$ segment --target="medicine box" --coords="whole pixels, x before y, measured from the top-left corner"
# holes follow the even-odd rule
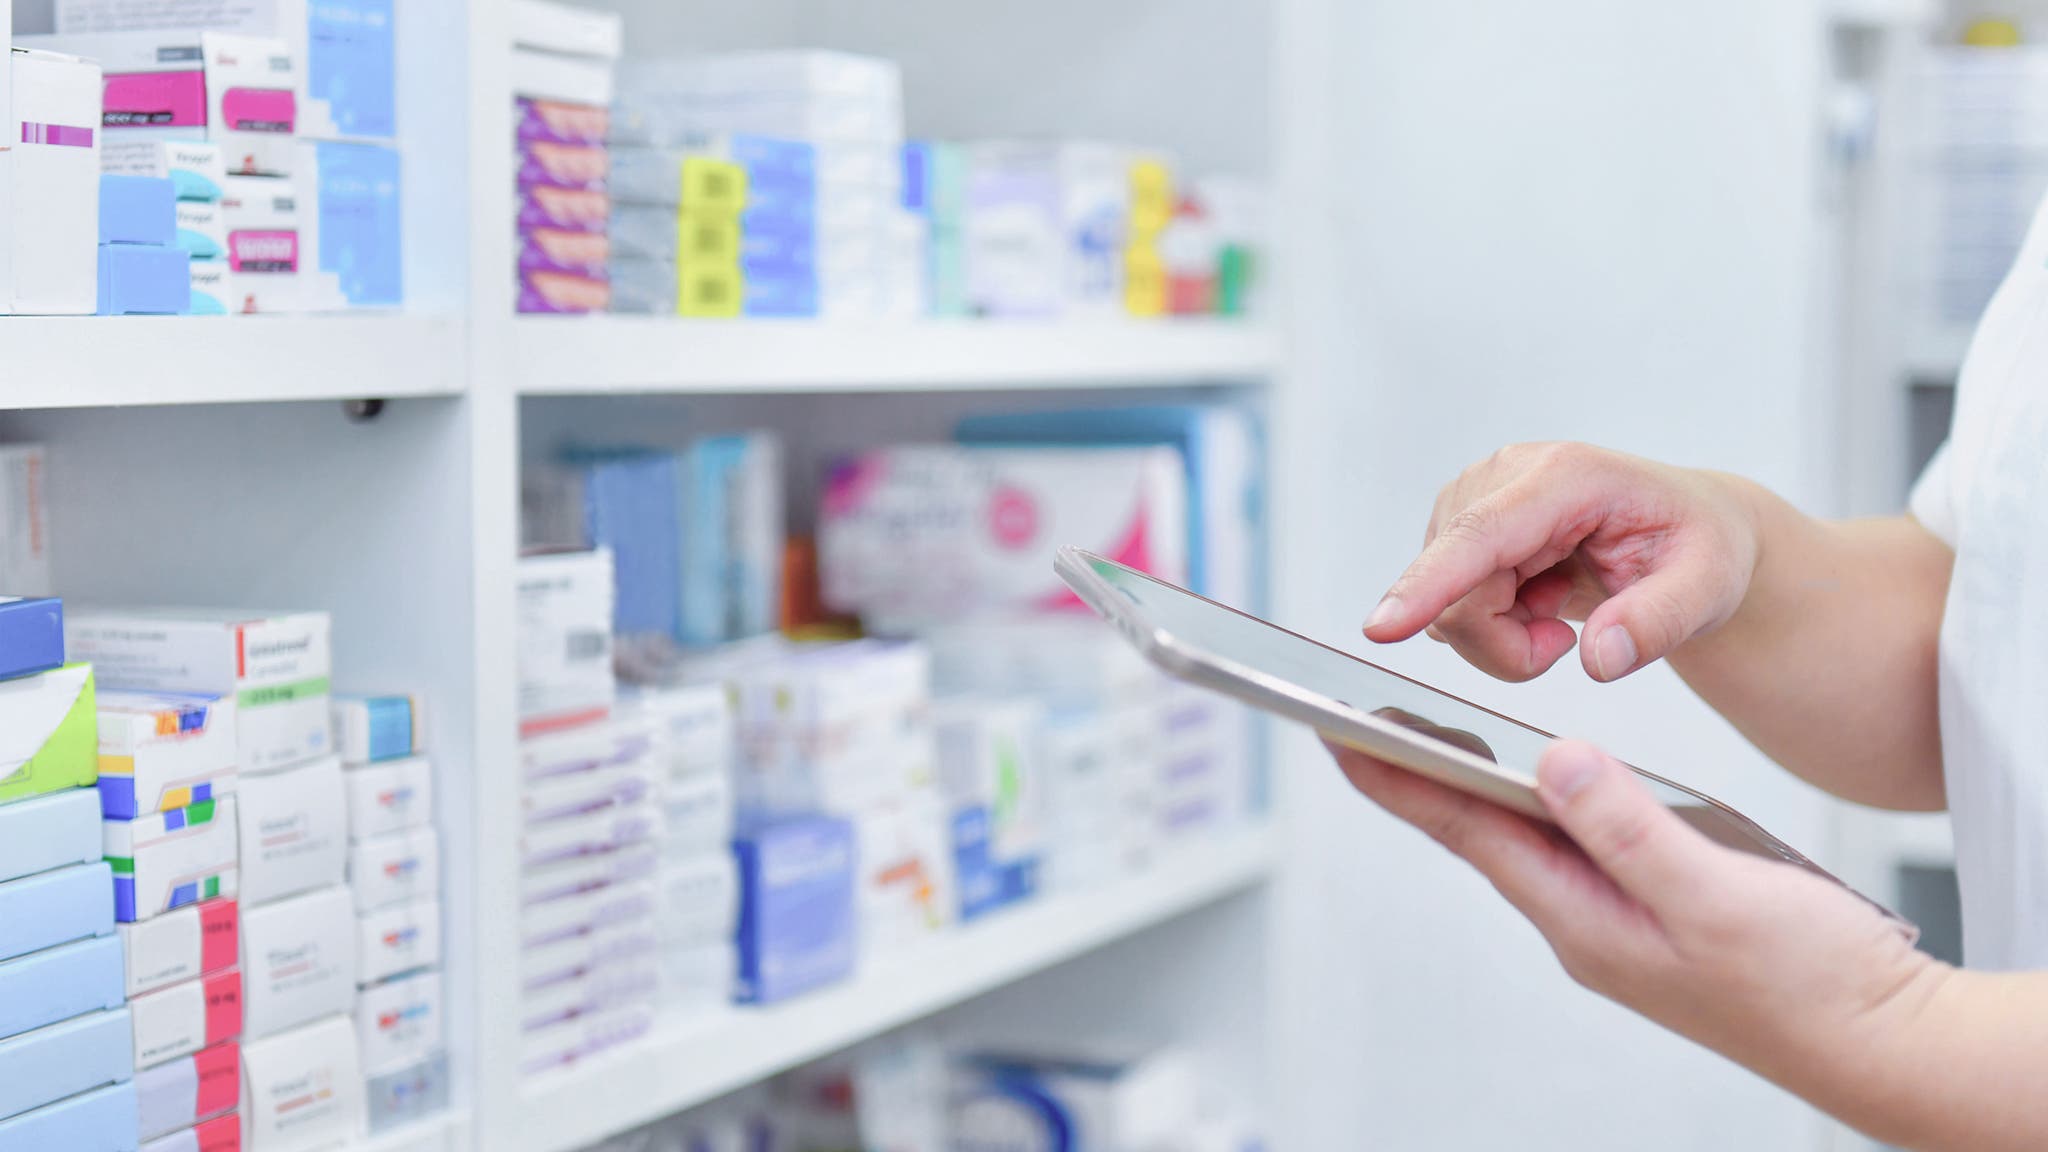
[[[618,884],[526,906],[520,914],[520,938],[524,949],[537,949],[574,937],[586,935],[620,925],[644,921],[650,925],[660,905],[659,887],[652,879]]]
[[[175,185],[168,177],[109,174],[100,175],[99,244],[169,245],[174,237],[177,199]]]
[[[511,68],[511,85],[515,96],[538,100],[558,101],[603,107],[613,102],[615,86],[612,63],[604,60],[566,56],[515,46],[512,51]]]
[[[241,1084],[240,1045],[230,1040],[139,1072],[135,1076],[140,1138],[147,1142],[182,1129],[188,1129],[206,1119],[234,1112],[239,1103]]]
[[[129,1010],[133,1019],[133,1058],[136,1069],[152,1067],[240,1036],[243,1029],[242,979],[238,970],[229,970],[145,994],[130,1001]]]
[[[0,597],[0,679],[13,678],[57,669],[64,663],[62,602],[54,598]]]
[[[525,823],[530,829],[603,811],[652,804],[661,787],[660,765],[650,756],[626,762],[603,764],[584,772],[556,775],[544,780],[529,782],[519,796]]]
[[[0,960],[9,959],[81,939],[112,934],[114,930],[111,872],[104,862],[60,868],[0,884]]]
[[[609,807],[578,815],[531,824],[520,833],[521,861],[526,868],[537,868],[587,855],[610,853],[651,840],[659,834],[660,810],[651,803]]]
[[[433,775],[430,762],[421,756],[348,768],[343,773],[350,837],[364,839],[431,823],[433,812]]]
[[[853,827],[845,821],[815,816],[772,822],[741,831],[734,844],[741,880],[742,910],[736,939],[739,953],[738,1000],[749,1003],[772,1003],[845,978],[853,970],[856,948],[855,872],[856,850]]]
[[[612,294],[608,279],[565,273],[527,272],[520,274],[517,310],[524,314],[585,314],[605,311],[612,306]]]
[[[1011,1109],[985,1106],[991,1098],[1021,1102],[1059,1131],[1070,1133],[1078,1148],[1136,1148],[1172,1144],[1187,1131],[1198,1112],[1198,1074],[1192,1053],[1173,1047],[1130,1055],[1110,1051],[1052,1055],[994,1053],[968,1057],[957,1071],[953,1109],[955,1139],[970,1147],[1002,1138],[1001,1129],[988,1127],[989,1121],[1014,1115]]]
[[[565,55],[614,60],[621,55],[623,44],[623,20],[618,14],[544,0],[515,0],[511,5],[512,40],[515,45]]]
[[[515,100],[515,139],[521,144],[533,142],[588,146],[604,146],[611,134],[611,110],[607,107],[520,97]]]
[[[437,965],[441,957],[441,911],[438,901],[427,901],[383,909],[363,914],[356,919],[358,985],[366,987],[407,971]]]
[[[520,956],[521,989],[533,994],[560,982],[574,979],[606,965],[640,961],[666,952],[650,921],[640,920],[592,930],[583,934],[567,936],[537,947],[523,947]]]
[[[137,1107],[135,1087],[129,1083],[118,1083],[73,1096],[0,1122],[0,1152],[51,1152],[55,1150],[91,1149],[95,1152],[134,1152],[137,1147]]]
[[[414,695],[339,695],[333,696],[332,707],[336,750],[345,765],[351,767],[414,756],[425,749],[425,717],[420,698]]]
[[[138,611],[84,610],[72,607],[67,624],[67,642],[74,659],[93,661],[108,684],[127,689],[205,693],[235,698],[239,770],[246,773],[261,772],[317,758],[331,752],[328,687],[331,670],[328,613],[241,614],[167,609]]]
[[[224,210],[218,201],[179,201],[175,211],[175,234],[171,244],[186,252],[194,261],[223,260],[227,252],[227,234]]]
[[[211,202],[220,199],[225,170],[219,145],[202,141],[141,139],[119,135],[102,143],[100,159],[102,173],[170,179],[179,200],[185,202]]]
[[[660,965],[652,955],[603,965],[540,990],[527,992],[520,1000],[520,1019],[523,1032],[537,1031],[573,1018],[606,1012],[635,1005],[651,1004],[657,1000],[661,982]]]
[[[148,814],[130,821],[103,821],[103,852],[113,869],[117,919],[126,922],[142,921],[190,903],[237,894],[237,796],[228,796],[165,812]]]
[[[240,921],[238,905],[234,899],[216,899],[180,908],[147,921],[118,926],[125,953],[125,992],[131,997],[237,966],[240,954]]]
[[[1044,849],[1044,780],[1037,763],[1037,738],[1044,721],[1044,710],[1035,699],[969,696],[939,700],[932,709],[932,722],[937,742],[941,794],[954,809],[979,808],[987,812],[987,843],[990,860],[997,865],[1038,855]]]
[[[98,216],[101,69],[94,60],[14,46],[10,52],[12,112],[3,130],[11,145],[4,174],[15,210],[8,214],[0,239],[7,246],[13,277],[1,287],[0,311],[22,314],[91,314],[97,301],[96,264],[92,247],[97,244]]]
[[[75,788],[0,806],[0,883],[71,865],[92,863],[101,859],[99,800],[93,789]]]
[[[365,1075],[374,1077],[416,1065],[443,1047],[445,1030],[442,1002],[442,976],[438,970],[424,970],[395,978],[364,990],[355,1007],[355,1021]]]
[[[592,854],[540,868],[521,870],[521,903],[529,906],[584,893],[605,887],[655,877],[661,861],[653,844],[640,844],[609,853]]]
[[[755,432],[710,437],[690,444],[684,454],[682,640],[687,644],[706,645],[774,633],[780,608],[782,550],[786,542],[781,445],[771,433]]]
[[[324,141],[302,143],[298,186],[310,204],[301,211],[301,236],[308,266],[331,284],[346,307],[387,308],[403,304],[401,158],[397,149],[382,144]]]
[[[0,445],[0,593],[26,597],[47,597],[51,592],[49,524],[45,505],[48,473],[45,449],[38,444]],[[6,292],[6,282],[0,279],[0,293]],[[4,274],[5,260],[0,257],[0,274]]]
[[[245,1007],[245,1034],[252,1040],[274,1035],[323,1016],[348,1011],[355,994],[356,943],[353,937],[354,911],[347,887],[337,886],[244,910],[242,934],[242,971]]]
[[[128,819],[233,794],[237,785],[235,707],[231,698],[204,695],[110,691],[98,695],[99,792],[106,817]]]
[[[866,812],[855,821],[858,875],[856,896],[861,947],[867,955],[878,955],[906,947],[953,923],[959,911],[950,823],[945,806],[933,797]]]
[[[731,940],[737,925],[740,902],[738,868],[730,852],[720,852],[688,861],[666,863],[661,870],[661,900],[656,917],[665,949],[671,950]]]
[[[98,314],[104,316],[127,315],[180,315],[189,304],[189,253],[178,247],[130,244],[101,244],[98,250]]]
[[[369,1075],[365,1085],[367,1130],[373,1136],[439,1113],[447,1107],[449,1098],[449,1072],[446,1054],[437,1052],[413,1065],[380,1075]]]
[[[226,170],[230,175],[288,177],[293,175],[297,91],[300,84],[300,62],[284,40],[208,32],[201,32],[207,100],[208,140],[221,146]]]
[[[227,315],[230,310],[227,264],[223,261],[204,261],[194,260],[189,269],[190,299],[186,313],[193,315]]]
[[[96,739],[93,731],[95,688],[93,667],[84,663],[76,663],[42,673],[0,681],[0,804],[61,790],[92,785],[97,777]]]
[[[656,1013],[652,1004],[638,1004],[588,1016],[576,1017],[523,1034],[521,1042],[520,1067],[522,1072],[529,1075],[583,1059],[638,1039],[652,1028]]]
[[[81,1016],[0,1041],[0,1118],[11,1117],[106,1085],[127,1082],[133,1076],[132,1040],[129,1009],[117,1008]]]
[[[432,828],[415,828],[358,841],[350,845],[349,882],[357,912],[371,911],[391,905],[438,897],[441,871],[438,837]]]
[[[26,1032],[90,1012],[119,1007],[123,1002],[121,944],[115,935],[84,939],[0,963],[0,1038]]]
[[[536,735],[603,719],[610,714],[616,695],[612,668],[613,564],[609,551],[547,553],[521,557],[517,579],[519,704],[522,736]]]
[[[663,846],[670,859],[684,859],[703,854],[723,854],[730,841],[735,817],[732,781],[728,774],[707,772],[667,783],[663,789]]]
[[[301,201],[295,182],[266,178],[229,176],[225,182],[221,207],[226,236],[228,311],[238,313],[290,313],[304,310],[307,294],[300,278],[307,264]]]
[[[322,1148],[343,1142],[357,1132],[362,1120],[362,1077],[354,1028],[346,1017],[333,1017],[283,1034],[247,1044],[243,1049],[244,1086],[242,1112],[251,1152],[269,1149],[294,1150]]]
[[[141,1146],[141,1152],[239,1152],[243,1149],[241,1121],[237,1114],[231,1113],[201,1123],[192,1128],[151,1141]]]
[[[346,874],[347,807],[340,761],[331,757],[276,772],[244,776],[238,799],[241,835],[241,897],[245,907],[344,882]]]

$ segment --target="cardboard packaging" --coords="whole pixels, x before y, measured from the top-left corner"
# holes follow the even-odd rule
[[[346,877],[347,809],[340,761],[331,757],[272,773],[246,776],[241,782],[239,800],[241,839],[241,899],[250,906],[341,883]]]
[[[363,1069],[367,1076],[375,1077],[418,1065],[443,1047],[445,1029],[442,1004],[442,976],[438,970],[425,970],[395,978],[363,991],[355,1007],[355,1025],[360,1044]]]
[[[205,70],[208,140],[221,146],[226,169],[231,175],[288,177],[294,174],[297,89],[300,84],[300,66],[289,45],[281,40],[208,32],[201,33]]]
[[[47,470],[46,452],[40,444],[0,445],[0,592],[21,597],[48,597],[52,590],[50,570],[48,517],[45,505]]]
[[[670,860],[685,860],[704,855],[725,853],[736,820],[731,778],[721,773],[703,773],[677,781],[672,780],[663,787],[663,847]]]
[[[857,893],[860,945],[865,955],[888,954],[917,943],[955,922],[959,907],[948,809],[934,797],[864,814],[855,823],[858,869]]]
[[[233,969],[142,995],[130,1001],[134,1067],[148,1068],[241,1036],[243,1026],[242,981],[240,972]]]
[[[996,1053],[970,1057],[956,1070],[950,1124],[955,1139],[969,1146],[1001,1139],[1018,1106],[1028,1107],[1041,1122],[1072,1135],[1078,1146],[1114,1148],[1151,1147],[1181,1139],[1199,1112],[1198,1095],[1200,1080],[1193,1054],[1181,1049],[1166,1048],[1134,1055],[1109,1052],[1050,1057]]]
[[[623,45],[623,20],[618,14],[544,0],[514,0],[511,6],[512,41],[515,45],[566,55],[616,60],[621,54]]]
[[[819,817],[767,823],[742,831],[733,845],[741,877],[742,911],[736,939],[739,955],[737,999],[746,1003],[772,1003],[843,979],[853,971],[856,954],[856,847],[853,827],[845,821]]]
[[[366,987],[406,972],[439,964],[441,957],[441,910],[437,900],[383,909],[362,915],[356,919],[357,943],[357,979],[359,986]]]
[[[234,1112],[239,1103],[241,1083],[240,1046],[231,1040],[137,1073],[135,1081],[139,1119],[138,1129],[141,1141],[155,1140],[176,1131],[193,1127],[202,1121]]]
[[[738,868],[732,856],[725,851],[686,862],[670,862],[661,868],[661,901],[656,919],[666,950],[686,949],[731,940],[737,927],[740,901]]]
[[[102,859],[98,797],[92,789],[75,788],[0,806],[0,884],[65,866],[94,863]]]
[[[123,1003],[121,946],[118,937],[104,936],[77,941],[0,963],[0,1038],[20,1034],[90,1012],[120,1007]]]
[[[169,245],[174,238],[177,200],[175,185],[167,178],[102,173],[100,177],[99,244]]]
[[[109,691],[97,695],[99,789],[104,815],[111,819],[131,819],[149,813],[168,811],[236,792],[236,711],[232,698],[198,695]]]
[[[298,188],[294,182],[258,177],[229,176],[225,181],[221,207],[226,234],[229,312],[237,313],[292,313],[306,310],[308,295],[301,276],[308,265],[303,236],[306,224]]]
[[[436,1114],[447,1108],[450,1094],[448,1061],[445,1054],[437,1052],[416,1064],[380,1075],[369,1076],[365,1084],[367,1131],[374,1136]]]
[[[431,824],[433,813],[433,774],[429,760],[417,756],[405,759],[389,760],[346,769],[343,774],[350,837],[360,840]]]
[[[172,243],[196,261],[223,260],[227,254],[227,232],[224,210],[218,201],[202,201],[180,200],[175,209],[176,230]]]
[[[437,898],[440,891],[440,854],[438,837],[432,828],[413,828],[352,843],[349,864],[349,886],[358,912],[368,912],[393,905]]]
[[[309,272],[317,275],[321,291],[334,293],[337,306],[355,308],[395,308],[404,302],[402,249],[401,158],[396,148],[378,144],[324,141],[302,143],[298,186],[309,204],[301,213],[302,244]]]
[[[605,965],[522,997],[520,1007],[522,1029],[527,1032],[542,1030],[570,1019],[651,1004],[657,1000],[661,979],[659,962],[650,956]]]
[[[659,870],[660,856],[654,844],[639,844],[608,853],[591,854],[548,866],[522,870],[521,897],[523,905],[529,906],[578,895],[599,889],[653,878]]]
[[[111,1084],[128,1082],[133,1075],[132,1040],[129,1009],[117,1008],[81,1016],[0,1041],[0,1118],[10,1117]]]
[[[131,998],[181,982],[227,970],[237,965],[240,955],[240,919],[238,905],[233,899],[217,899],[177,909],[148,921],[118,925],[125,956],[125,993]]]
[[[97,777],[96,739],[93,732],[95,687],[93,668],[86,663],[74,663],[48,672],[0,681],[0,804],[61,790],[93,785]]]
[[[187,314],[215,316],[229,314],[229,279],[226,261],[204,261],[194,260],[189,267],[190,298],[187,309]]]
[[[155,609],[143,611],[87,610],[72,608],[67,623],[67,644],[76,659],[93,661],[108,684],[128,689],[201,693],[233,697],[237,703],[238,768],[245,773],[264,772],[329,755],[331,748],[328,690],[330,670],[330,619],[325,612],[274,614]]]
[[[608,965],[640,962],[665,952],[651,923],[643,919],[591,930],[581,934],[562,937],[549,944],[523,948],[520,956],[521,986],[524,992],[535,993],[561,982],[573,980]],[[727,971],[729,986],[731,969]]]
[[[179,200],[186,203],[212,202],[220,200],[225,169],[219,145],[195,140],[164,140],[118,136],[102,143],[100,159],[103,173],[169,179]]]
[[[337,695],[331,698],[336,749],[345,766],[353,767],[418,755],[425,750],[425,714],[419,697],[412,695]]]
[[[0,884],[0,961],[78,940],[114,933],[112,873],[104,862],[66,867]]]
[[[1079,602],[1052,571],[1054,555],[1063,543],[1087,547],[1171,581],[1183,581],[1187,570],[1186,476],[1180,453],[1167,448],[1027,449],[913,446],[873,452],[841,462],[829,475],[821,509],[819,543],[824,596],[835,610],[859,613],[870,626],[893,632],[980,616],[1080,609]]]
[[[344,1142],[357,1131],[362,1121],[363,1083],[354,1029],[346,1017],[334,1017],[246,1045],[243,1050],[244,1086],[242,1112],[250,1152],[308,1152]]]
[[[636,1004],[610,1011],[572,1018],[524,1034],[521,1041],[520,1068],[523,1073],[530,1075],[577,1061],[631,1042],[647,1034],[653,1026],[656,1010],[652,1004]]]
[[[643,923],[650,926],[660,903],[659,888],[652,880],[618,884],[541,903],[530,904],[521,911],[520,936],[523,949],[538,949],[575,937],[587,935],[621,925]]]
[[[610,62],[597,59],[571,57],[515,46],[512,52],[511,73],[512,89],[515,96],[534,100],[555,101],[592,106],[605,106],[613,103],[615,88],[614,70]]]
[[[91,314],[97,302],[97,267],[99,168],[101,69],[94,61],[55,52],[26,49],[17,45],[10,50],[12,111],[4,129],[8,142],[4,172],[13,209],[6,214],[4,238],[12,274],[5,286],[5,311],[17,314]]]
[[[189,253],[180,248],[150,245],[104,244],[98,248],[98,289],[97,314],[104,316],[131,315],[180,315],[189,304]]]
[[[730,939],[684,948],[664,948],[660,956],[662,972],[661,1004],[664,1011],[674,1016],[687,1017],[706,1014],[732,1003],[738,953]]]
[[[252,1040],[274,1035],[325,1016],[348,1011],[355,997],[356,943],[353,937],[353,906],[347,888],[336,886],[245,910],[242,937],[242,969],[245,1005],[245,1034]]]
[[[518,641],[521,736],[532,736],[605,719],[611,713],[616,691],[612,668],[613,566],[611,553],[600,548],[594,551],[549,553],[522,557],[519,564],[518,605],[520,615]]]
[[[116,915],[121,922],[143,921],[197,901],[237,895],[237,796],[227,796],[167,812],[148,814],[131,821],[103,821],[103,851],[114,872]]]
[[[605,146],[611,134],[611,116],[609,107],[519,97],[515,99],[515,139],[520,144],[537,142],[581,146]]]
[[[110,1152],[133,1152],[136,1148],[136,1090],[131,1083],[112,1084],[76,1095],[0,1122],[0,1152],[47,1152],[54,1149],[104,1149]]]
[[[141,1146],[141,1152],[240,1152],[243,1146],[240,1116],[234,1113],[201,1122],[192,1128],[163,1137]]]

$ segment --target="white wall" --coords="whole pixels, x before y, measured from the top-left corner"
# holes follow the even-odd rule
[[[1752,474],[1817,509],[1831,501],[1824,405],[1807,377],[1819,37],[1807,5],[1774,0],[1642,4],[1621,0],[1414,2],[1302,0],[1281,4],[1278,131],[1293,239],[1287,278],[1295,357],[1281,447],[1281,615],[1354,647],[1358,622],[1418,545],[1434,491],[1461,467],[1507,441],[1566,437]],[[1721,1150],[1812,1147],[1819,1127],[1804,1106],[1710,1055],[1660,1033],[1571,986],[1536,936],[1474,874],[1351,795],[1312,745],[1293,743],[1276,767],[1290,789],[1291,857],[1276,940],[1282,1148]],[[1827,805],[1767,765],[1666,675],[1597,688],[1572,665],[1522,689],[1487,682],[1426,641],[1383,657],[1551,728],[1602,740],[1624,756],[1727,797],[1792,842],[1826,854]]]

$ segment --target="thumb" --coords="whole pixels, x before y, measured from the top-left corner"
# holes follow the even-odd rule
[[[1597,680],[1610,683],[1669,655],[1674,649],[1729,613],[1727,585],[1714,561],[1706,555],[1679,555],[1608,599],[1587,617],[1580,643],[1582,661],[1587,672]]]
[[[1551,745],[1538,764],[1538,792],[1549,812],[1580,849],[1628,895],[1653,909],[1695,888],[1711,866],[1713,845],[1655,798],[1631,769],[1590,744],[1562,741]]]

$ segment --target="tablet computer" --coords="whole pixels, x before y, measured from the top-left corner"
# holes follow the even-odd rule
[[[1228,695],[1260,709],[1308,725],[1331,740],[1542,821],[1552,821],[1536,790],[1536,763],[1555,736],[1095,554],[1069,547],[1059,552],[1055,570],[1082,601],[1113,624],[1152,664],[1175,678]],[[1803,869],[1840,885],[1839,880],[1735,810],[1704,795],[1630,765],[1663,804],[1719,844]],[[1913,924],[1871,901],[1910,936],[1918,937]]]

